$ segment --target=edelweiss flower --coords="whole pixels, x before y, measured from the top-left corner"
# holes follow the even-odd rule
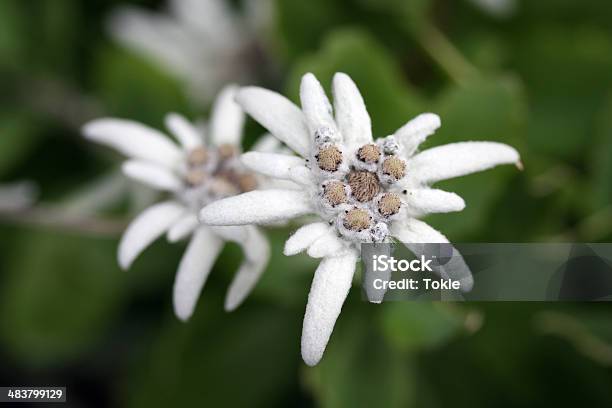
[[[301,227],[286,242],[284,253],[290,256],[306,249],[310,256],[323,259],[315,273],[305,313],[301,343],[303,360],[310,365],[317,364],[323,353],[352,282],[361,243],[389,241],[391,237],[408,244],[411,249],[419,251],[418,243],[449,243],[445,236],[418,219],[426,214],[463,210],[465,203],[458,195],[430,187],[434,182],[487,169],[499,164],[520,163],[518,151],[504,144],[489,142],[461,142],[433,148],[417,153],[418,146],[441,125],[436,114],[423,114],[409,122],[392,135],[373,141],[370,118],[357,87],[346,74],[337,73],[333,80],[334,107],[335,115],[321,85],[311,73],[303,77],[300,90],[302,110],[280,95],[261,88],[248,87],[238,91],[237,100],[248,113],[300,156],[252,152],[242,155],[242,161],[246,166],[268,176],[294,181],[302,186],[301,191],[281,189],[249,192],[211,203],[200,212],[201,221],[209,225],[235,225],[264,224],[315,213],[322,220]],[[446,269],[441,272],[460,279],[464,288],[470,289],[472,279],[466,266]],[[464,264],[460,256],[454,256],[455,262]]]
[[[198,102],[208,103],[226,82],[239,82],[251,80],[255,70],[261,63],[257,40],[262,38],[263,31],[268,26],[271,15],[271,3],[267,0],[253,0],[245,3],[245,17],[237,16],[224,0],[169,0],[168,13],[156,13],[136,7],[122,7],[110,18],[110,32],[120,42],[151,59],[185,82],[192,97]]]
[[[204,138],[200,131],[179,114],[169,114],[166,118],[166,125],[179,142],[179,147],[162,133],[136,122],[109,118],[95,120],[85,125],[84,134],[89,139],[112,147],[131,158],[122,165],[123,173],[129,177],[171,194],[171,198],[146,209],[129,225],[120,242],[118,252],[118,260],[121,267],[127,269],[141,252],[165,232],[170,243],[187,237],[191,237],[186,251],[180,263],[174,286],[173,300],[175,312],[180,319],[185,320],[191,316],[202,288],[218,254],[226,241],[234,241],[242,247],[246,258],[240,267],[229,289],[225,302],[226,311],[233,310],[239,305],[254,286],[268,262],[269,248],[267,240],[255,226],[225,227],[207,227],[198,224],[197,213],[200,208],[212,201],[254,189],[258,184],[258,178],[238,161],[244,117],[244,113],[234,101],[235,87],[226,87],[220,94],[214,106],[210,123],[208,127],[209,144],[204,144]],[[265,144],[270,148],[270,142],[266,139]]]

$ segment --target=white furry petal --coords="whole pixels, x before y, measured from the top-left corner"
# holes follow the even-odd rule
[[[303,226],[296,230],[286,242],[284,248],[284,254],[287,256],[295,255],[305,250],[316,240],[330,230],[331,227],[326,222],[315,222]]]
[[[250,150],[255,152],[270,153],[278,153],[282,151],[283,147],[280,141],[275,137],[269,133],[265,133],[254,143]],[[286,148],[285,146],[285,150],[290,151]]]
[[[166,191],[179,191],[183,186],[182,181],[170,171],[165,168],[153,163],[140,160],[130,160],[122,163],[122,170],[125,175],[137,181],[141,182],[159,190]]]
[[[273,223],[304,215],[312,212],[309,195],[305,192],[292,190],[283,190],[269,189],[271,190],[252,191],[213,202],[205,207],[200,212],[200,220],[207,225],[230,225],[263,224]]]
[[[320,83],[312,73],[307,73],[302,78],[300,88],[300,96],[302,109],[307,120],[310,130],[310,136],[314,135],[314,132],[321,127],[325,126],[336,131],[336,124],[333,116],[332,107],[327,97],[323,88]]]
[[[343,241],[337,235],[334,231],[328,230],[327,232],[313,242],[307,250],[307,254],[311,257],[316,258],[320,258],[334,256],[346,248],[345,247]]]
[[[210,42],[212,44],[204,44],[201,46],[213,46],[222,47],[227,42],[233,42],[237,41],[238,30],[235,26],[237,22],[231,8],[225,1],[215,0],[174,0],[169,2],[170,9],[172,13],[179,21],[192,30],[197,31],[202,41]]]
[[[177,146],[170,141],[164,134],[154,129],[134,121],[119,119],[104,118],[94,120],[86,124],[83,128],[84,136],[91,140],[114,148],[123,154],[129,157],[150,161],[169,167],[172,167],[182,159],[182,153]]]
[[[404,155],[407,157],[411,156],[416,150],[420,144],[424,142],[428,136],[432,135],[441,125],[440,117],[438,115],[431,113],[424,113],[416,117],[397,130],[394,135],[404,148]]]
[[[238,243],[244,242],[247,238],[248,235],[247,226],[242,225],[238,226],[210,226],[209,228],[214,232],[225,240]]]
[[[183,77],[190,71],[189,67],[193,65],[190,54],[191,42],[189,32],[177,22],[170,18],[137,7],[123,6],[112,13],[109,19],[109,32],[118,42],[151,59],[172,73]]]
[[[308,186],[312,185],[313,181],[312,173],[309,168],[304,165],[299,165],[301,166],[296,166],[289,169],[289,179],[296,183],[304,186]]]
[[[301,352],[304,362],[310,366],[314,366],[320,361],[344,302],[351,286],[357,259],[356,251],[348,251],[341,256],[324,258],[318,266],[311,286],[304,318],[301,342]]]
[[[192,314],[204,284],[217,257],[223,246],[224,241],[206,227],[200,227],[195,232],[181,260],[174,284],[173,293],[173,302],[175,313],[179,319],[184,321],[190,318]]]
[[[414,217],[418,217],[432,213],[441,213],[461,211],[465,208],[465,202],[461,197],[454,193],[436,189],[422,188],[424,189],[410,189],[406,191],[405,197],[408,213]]]
[[[422,244],[450,244],[448,239],[442,234],[424,222],[416,219],[411,218],[402,222],[393,223],[391,230],[391,234],[400,241],[417,256],[423,253],[430,246]],[[443,278],[451,278],[460,281],[462,291],[470,291],[473,286],[473,278],[470,270],[460,253],[454,247],[450,246],[453,250],[451,260],[440,268],[440,272]]]
[[[270,248],[267,240],[263,234],[255,226],[245,226],[246,234],[245,238],[240,244],[245,255],[245,260],[241,265],[234,278],[228,290],[224,306],[226,311],[231,311],[237,308],[244,300],[256,285],[268,262],[270,253]]]
[[[336,121],[346,143],[350,145],[359,145],[373,142],[372,141],[371,121],[363,99],[357,87],[350,77],[343,73],[335,73],[333,80],[333,88],[335,115]]]
[[[169,131],[174,135],[185,150],[190,150],[202,145],[204,138],[200,131],[182,115],[175,113],[169,113],[165,119],[165,124]]]
[[[234,85],[229,85],[222,89],[213,106],[210,121],[210,135],[212,144],[218,146],[224,144],[229,144],[235,146],[241,146],[242,133],[245,119],[244,112],[234,99],[237,93],[238,87]]]
[[[305,160],[297,156],[273,153],[252,152],[248,152],[241,155],[241,162],[248,168],[263,175],[274,178],[278,178],[287,180],[291,179],[290,170],[292,167],[305,165]]]
[[[166,201],[152,206],[146,209],[133,220],[127,228],[123,235],[119,244],[118,253],[118,261],[121,268],[128,269],[137,256],[148,246],[161,235],[185,212],[185,208],[176,202],[172,201]]]
[[[280,94],[262,88],[254,87],[244,87],[237,93],[236,100],[243,108],[249,114],[275,136],[293,150],[303,157],[307,157],[309,150],[309,132],[303,112],[289,100]]]
[[[190,234],[197,228],[198,224],[197,216],[194,213],[188,212],[176,221],[168,231],[166,237],[169,242],[177,242],[185,238]]]
[[[391,225],[391,234],[404,243],[449,243],[448,239],[441,233],[422,221],[412,218],[400,222],[396,222]]]
[[[442,180],[453,178],[488,169],[501,164],[520,164],[520,154],[513,148],[505,144],[494,142],[459,142],[436,147],[423,151],[407,161],[406,176],[413,182],[424,184],[430,184]]]

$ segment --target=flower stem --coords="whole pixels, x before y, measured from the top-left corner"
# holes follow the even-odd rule
[[[416,33],[417,39],[423,48],[430,56],[446,73],[453,81],[459,85],[465,85],[469,79],[479,75],[478,69],[467,60],[445,35],[445,34],[431,23],[424,23]]]
[[[39,205],[27,208],[17,209],[9,210],[11,209],[0,210],[0,222],[16,225],[48,228],[77,233],[85,235],[114,237],[120,235],[127,225],[126,221],[118,219],[108,219],[90,216],[76,216],[59,209],[52,207]]]

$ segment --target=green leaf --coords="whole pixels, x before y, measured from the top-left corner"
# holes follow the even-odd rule
[[[424,349],[431,349],[442,345],[467,330],[478,329],[479,315],[475,312],[470,313],[447,304],[414,301],[409,303],[403,302],[390,302],[385,304],[380,316],[380,324],[383,332],[391,344],[399,350],[412,352]]]
[[[78,24],[82,18],[77,9],[77,2],[73,0],[64,0],[59,7],[56,0],[43,0],[36,2],[35,8],[31,13],[34,19],[32,23],[37,25],[37,30],[33,30],[32,42],[31,46],[36,52],[32,54],[37,69],[56,72],[62,70],[67,73],[71,73],[69,64],[76,62],[76,54],[74,50],[79,41]]]
[[[163,121],[166,114],[174,111],[184,113],[189,112],[187,103],[179,83],[160,71],[143,59],[119,48],[108,48],[101,52],[97,75],[97,92],[109,114],[140,121],[159,128],[163,128]]]
[[[591,171],[592,177],[591,181],[593,194],[590,195],[593,208],[598,209],[604,206],[609,206],[612,202],[612,98],[609,99],[599,117],[598,136],[595,140],[590,149],[591,159],[589,165]]]
[[[278,38],[280,39],[283,52],[290,58],[294,58],[300,55],[306,50],[310,50],[316,48],[322,36],[324,36],[326,31],[334,27],[347,11],[338,3],[325,0],[312,0],[307,2],[288,0],[277,0],[275,5],[277,16],[277,22]]]
[[[0,146],[0,176],[10,171],[23,160],[35,145],[40,138],[38,136],[38,127],[28,115],[8,111],[0,115]]]
[[[429,13],[431,8],[432,2],[431,0],[414,0],[410,1],[398,0],[360,0],[358,2],[363,4],[367,7],[374,10],[384,11],[389,16],[398,20],[406,28],[410,30],[418,30],[420,26],[426,23],[429,19]]]
[[[506,143],[518,149],[525,163],[529,165],[528,152],[523,138],[526,119],[526,106],[521,85],[515,78],[491,78],[476,80],[463,87],[451,86],[438,97],[437,108],[433,110],[441,116],[442,126],[424,145],[423,149],[436,145],[472,140],[495,141]],[[428,220],[438,227],[453,240],[465,239],[486,225],[488,213],[497,198],[506,190],[511,177],[517,175],[518,171],[514,166],[505,166],[446,181],[436,184],[439,188],[459,194],[466,202],[466,208],[459,214],[443,214],[429,216]]]
[[[20,6],[21,2],[17,0],[5,0],[0,3],[0,56],[1,68],[18,69],[23,62],[25,52],[26,32],[26,17],[24,11]]]
[[[75,358],[100,338],[122,306],[124,293],[123,274],[114,264],[114,246],[108,242],[71,235],[61,235],[57,232],[32,232],[24,235],[19,249],[13,256],[10,268],[1,289],[0,300],[0,338],[10,352],[22,361],[37,365],[50,364]]]
[[[526,83],[533,111],[528,130],[529,143],[536,152],[566,159],[581,160],[592,138],[596,114],[603,102],[612,83],[612,41],[606,30],[590,27],[569,27],[565,24],[538,24],[534,29],[522,31],[518,39],[522,45],[516,49],[515,57],[518,71]]]
[[[405,33],[412,31],[418,31],[421,25],[428,21],[428,15],[431,9],[432,0],[413,0],[409,1],[395,0],[342,0],[338,1],[316,0],[305,2],[289,0],[276,0],[277,28],[281,49],[288,59],[292,61],[319,48],[321,43],[333,32],[341,27],[359,27],[383,43],[388,48],[396,51],[402,59],[408,51],[415,51],[406,45],[412,45],[415,40]]]
[[[534,319],[534,324],[538,330],[542,333],[559,337],[569,342],[581,354],[605,366],[612,366],[612,331],[611,320],[608,313],[597,312],[596,310],[580,310],[565,312],[552,310],[540,312]]]
[[[293,318],[292,314],[277,307],[254,304],[228,314],[222,311],[222,297],[208,289],[203,299],[204,307],[187,323],[178,322],[173,315],[161,332],[159,337],[135,373],[136,386],[128,390],[130,402],[127,406],[136,407],[201,406],[262,407],[271,406],[283,398],[283,392],[294,384],[299,358],[299,321]]]

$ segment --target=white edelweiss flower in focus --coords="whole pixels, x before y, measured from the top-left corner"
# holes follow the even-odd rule
[[[256,70],[261,66],[262,48],[266,29],[271,25],[272,7],[270,0],[249,0],[244,6],[244,15],[238,15],[225,0],[169,0],[167,11],[158,13],[136,7],[120,7],[109,19],[109,31],[114,38],[121,43],[155,62],[186,83],[188,91],[195,101],[205,104],[209,102],[223,85],[229,82],[246,82],[252,80]]]
[[[120,241],[117,260],[123,269],[128,269],[140,253],[164,233],[171,243],[185,238],[191,239],[179,266],[174,285],[173,300],[176,316],[186,321],[192,314],[203,286],[216,259],[226,241],[236,242],[242,247],[245,257],[229,289],[225,302],[226,311],[233,310],[242,302],[257,282],[269,259],[269,245],[262,233],[255,226],[211,227],[200,225],[197,218],[198,210],[207,203],[256,188],[263,179],[244,167],[239,160],[244,113],[234,101],[236,87],[230,86],[223,89],[213,107],[212,116],[207,128],[207,144],[201,131],[180,115],[172,113],[166,116],[166,126],[179,143],[175,143],[163,133],[139,123],[127,120],[108,118],[93,120],[83,127],[85,138],[114,148],[130,158],[121,166],[125,175],[161,191],[170,193],[170,199],[150,206],[131,222]],[[264,138],[265,147],[272,149],[277,146]]]
[[[317,364],[323,353],[352,282],[361,242],[388,242],[391,237],[406,244],[414,252],[424,251],[422,243],[449,243],[445,236],[418,219],[426,214],[463,210],[465,203],[459,195],[430,187],[435,182],[491,168],[500,164],[519,164],[519,154],[515,149],[504,144],[491,142],[459,142],[417,152],[418,146],[441,125],[439,116],[429,113],[420,115],[389,136],[373,140],[370,118],[361,95],[353,81],[346,74],[338,73],[333,78],[333,109],[321,85],[311,73],[303,76],[300,91],[301,109],[279,94],[261,88],[249,87],[240,89],[236,99],[248,113],[300,156],[253,152],[245,153],[241,159],[248,168],[269,176],[292,181],[301,185],[301,190],[280,189],[250,192],[211,203],[200,212],[201,221],[209,225],[233,225],[264,224],[311,214],[317,215],[321,220],[299,228],[286,242],[284,253],[291,256],[305,250],[310,256],[323,259],[315,273],[304,318],[301,347],[303,360],[310,365]],[[469,290],[472,284],[471,274],[460,255],[456,252],[450,262],[442,267],[441,274],[461,281],[463,288]]]

